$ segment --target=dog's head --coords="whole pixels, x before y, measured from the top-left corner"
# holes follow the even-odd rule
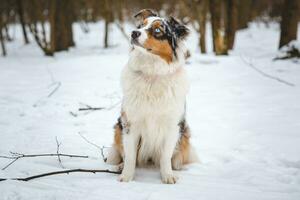
[[[159,17],[157,13],[149,9],[143,9],[137,13],[134,17],[138,20],[138,25],[136,30],[132,31],[131,36],[131,42],[133,45],[135,47],[144,49],[146,52],[154,54],[165,60],[167,63],[171,63],[177,58],[178,50],[180,42],[185,39],[189,32],[188,28],[172,17],[166,19]]]

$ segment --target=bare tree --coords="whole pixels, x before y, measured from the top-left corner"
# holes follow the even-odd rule
[[[300,4],[299,0],[285,0],[284,3],[284,5],[282,11],[282,16],[281,25],[280,23],[281,30],[280,39],[279,48],[287,44],[291,41],[297,39],[297,31],[298,23],[300,8]]]
[[[53,52],[61,51],[64,50],[68,50],[69,46],[74,46],[72,30],[72,17],[71,8],[70,10],[71,5],[72,5],[70,0],[51,0],[50,3],[50,15],[51,37],[51,48]]]
[[[0,40],[1,44],[2,54],[4,56],[8,55],[7,54],[5,46],[5,43],[2,30],[3,30],[2,27],[3,29],[2,25],[2,21],[0,18]]]
[[[232,49],[234,44],[235,35],[236,29],[237,31],[238,19],[238,0],[227,0],[225,3],[226,12],[226,16],[227,16],[225,33],[227,45],[228,49]]]
[[[224,32],[221,21],[222,21],[221,11],[222,7],[222,1],[220,0],[210,0],[210,5],[209,5],[211,17],[212,30],[213,42],[213,49],[216,55],[227,55],[227,49],[226,45],[224,41]]]
[[[6,7],[2,4],[0,4],[0,40],[2,52],[3,57],[4,56],[6,56],[7,52],[6,53],[5,43],[5,39],[3,33],[4,22],[3,19],[4,16],[3,15],[5,8]]]
[[[27,13],[29,19],[28,21],[28,25],[29,29],[35,40],[38,45],[44,53],[45,55],[49,56],[53,56],[53,52],[50,45],[50,42],[47,41],[47,39],[44,22],[46,21],[44,14],[45,4],[45,2],[40,0],[31,0],[30,3],[28,2],[24,5],[28,11],[31,10],[35,10]]]
[[[26,44],[30,43],[29,42],[27,34],[25,21],[24,16],[24,9],[23,2],[22,0],[18,0],[16,1],[17,5],[17,8],[19,19],[22,29],[24,39],[24,43]]]
[[[104,0],[104,18],[105,22],[104,31],[104,48],[108,48],[109,46],[109,28],[110,24],[113,20],[113,17],[112,12],[110,8],[110,4],[109,0]]]
[[[247,25],[250,19],[251,4],[252,0],[241,0],[239,1],[238,2],[238,7],[239,13],[241,13],[238,17],[238,29],[242,29],[247,28]]]

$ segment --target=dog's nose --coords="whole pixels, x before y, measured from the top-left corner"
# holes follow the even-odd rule
[[[141,32],[139,31],[132,31],[131,37],[133,38],[131,39],[135,39],[138,38],[141,34]]]

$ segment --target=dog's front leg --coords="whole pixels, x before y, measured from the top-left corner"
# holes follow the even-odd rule
[[[133,179],[136,165],[137,148],[138,142],[140,136],[139,136],[138,132],[134,131],[133,127],[132,129],[131,127],[130,130],[128,133],[124,133],[123,137],[124,157],[124,167],[122,171],[122,174],[120,175],[118,180],[122,182],[128,182],[132,180]]]
[[[178,139],[178,135],[176,133],[177,127],[174,127],[174,129],[168,131],[162,148],[160,162],[160,167],[162,182],[164,183],[171,184],[175,184],[178,178],[178,177],[174,175],[172,168],[171,159]]]

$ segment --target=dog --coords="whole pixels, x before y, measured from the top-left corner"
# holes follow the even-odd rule
[[[107,157],[107,163],[122,166],[122,172],[118,179],[120,182],[127,182],[133,180],[136,165],[141,166],[152,164],[160,167],[161,178],[163,183],[172,184],[176,183],[178,177],[173,173],[173,169],[178,170],[182,169],[183,165],[197,161],[197,156],[190,143],[190,131],[185,118],[186,106],[186,97],[189,87],[186,71],[183,67],[185,62],[185,54],[186,50],[184,42],[189,33],[188,28],[172,17],[166,19],[159,17],[157,13],[149,9],[143,9],[134,16],[140,22],[136,30],[132,31],[131,38],[132,47],[129,60],[122,73],[121,81],[123,96],[121,115],[114,127],[114,140],[113,145]]]

